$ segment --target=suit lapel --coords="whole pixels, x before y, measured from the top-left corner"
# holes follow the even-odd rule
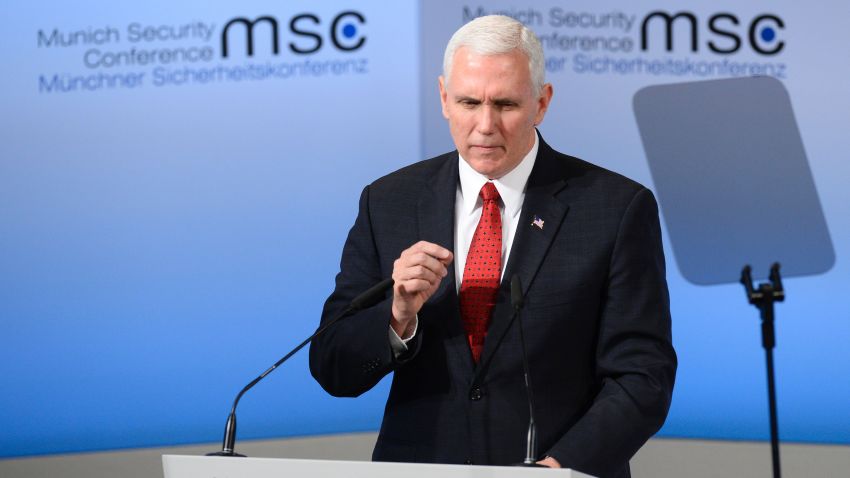
[[[454,252],[455,203],[458,180],[458,157],[456,152],[450,154],[435,176],[430,188],[426,188],[418,204],[418,213],[419,239],[437,244]],[[459,303],[453,263],[449,268],[449,274],[441,283],[438,289],[426,304],[434,308],[436,315],[430,325],[445,328],[448,342],[447,348],[456,355],[454,363],[459,364],[471,375],[474,366],[460,316]]]
[[[418,203],[418,227],[419,239],[437,244],[452,251],[454,250],[454,218],[455,204],[458,176],[457,153],[449,153],[447,158],[434,177],[430,187],[426,187]],[[443,280],[434,296],[435,298],[448,290],[450,285],[448,280]],[[455,274],[449,274],[451,278]]]
[[[519,275],[524,297],[532,283],[547,253],[552,242],[557,235],[569,206],[559,198],[559,192],[566,186],[565,173],[563,167],[556,158],[553,150],[541,138],[538,156],[528,182],[519,221],[498,296],[485,342],[481,362],[484,366],[477,367],[473,383],[479,384],[489,365],[491,359],[513,321],[513,312],[510,302],[510,279],[515,274]],[[543,220],[542,228],[532,224],[536,217]]]

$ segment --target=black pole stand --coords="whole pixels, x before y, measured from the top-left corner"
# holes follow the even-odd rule
[[[774,303],[784,301],[785,295],[781,280],[779,263],[774,263],[770,270],[770,283],[760,283],[758,289],[753,288],[751,268],[748,264],[743,268],[740,282],[744,285],[749,302],[759,309],[761,318],[762,342],[766,355],[771,443],[773,474],[773,478],[781,478],[778,429],[775,383],[775,375],[773,361],[773,350],[775,346]]]
[[[529,365],[521,315],[524,299],[522,295],[522,290],[518,275],[515,274],[512,278],[511,283],[511,289],[512,299],[520,334],[524,380],[525,387],[529,409],[529,424],[527,434],[527,445],[526,456],[523,462],[513,465],[516,466],[545,468],[546,466],[538,463],[536,425],[534,418],[534,407],[533,390],[529,370]]]

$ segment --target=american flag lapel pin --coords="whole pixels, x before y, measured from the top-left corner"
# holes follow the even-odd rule
[[[544,220],[537,215],[534,215],[531,225],[536,227],[542,230],[544,225]]]

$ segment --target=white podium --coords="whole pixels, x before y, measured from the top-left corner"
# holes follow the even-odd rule
[[[398,463],[353,461],[220,457],[163,455],[164,478],[270,478],[297,477],[320,478],[454,478],[519,478],[523,477],[556,478],[593,478],[586,474],[566,469],[454,465]]]

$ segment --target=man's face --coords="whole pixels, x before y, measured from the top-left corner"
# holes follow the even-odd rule
[[[534,144],[535,126],[542,121],[552,95],[551,84],[544,85],[538,96],[534,96],[527,56],[519,50],[497,55],[479,55],[462,46],[456,52],[453,59],[450,80],[447,85],[443,76],[439,81],[443,115],[448,120],[452,137],[460,154],[474,170],[491,179],[499,178],[512,170],[518,165]]]

